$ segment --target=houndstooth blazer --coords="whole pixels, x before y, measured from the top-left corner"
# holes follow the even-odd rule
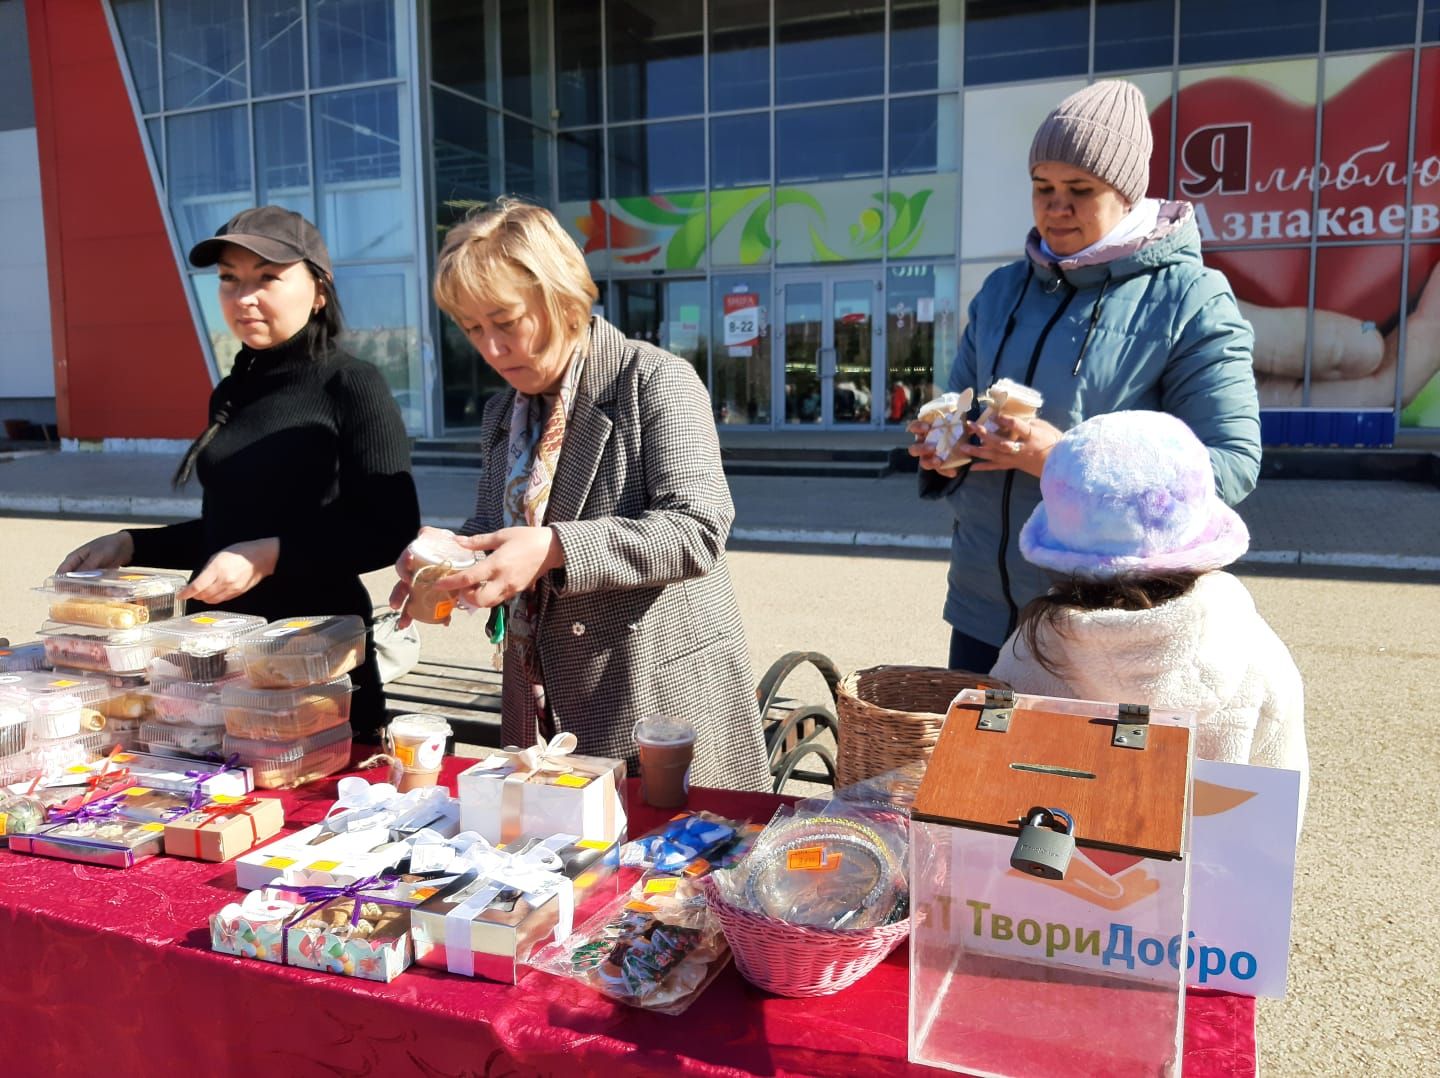
[[[625,759],[633,772],[637,763],[631,730],[637,719],[657,712],[689,719],[699,731],[691,780],[698,785],[755,790],[771,788],[749,654],[723,550],[735,513],[722,469],[710,398],[689,363],[650,345],[628,339],[602,318],[592,320],[591,344],[559,460],[546,519],[564,546],[565,565],[539,581],[537,635],[549,705],[558,729],[575,733],[582,754]],[[479,436],[484,455],[475,514],[461,530],[467,535],[500,529],[513,389],[488,400]],[[537,729],[533,702],[516,663],[506,663],[503,679],[502,736],[507,744],[533,745]]]

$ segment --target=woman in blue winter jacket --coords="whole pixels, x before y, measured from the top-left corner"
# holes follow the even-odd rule
[[[1144,99],[1135,85],[1106,79],[1066,98],[1039,126],[1029,156],[1035,226],[1026,241],[1026,257],[991,273],[969,307],[969,320],[949,378],[948,391],[981,393],[1002,377],[1032,387],[1044,397],[1038,417],[968,424],[970,464],[955,475],[925,442],[929,424],[913,423],[923,496],[947,498],[955,517],[944,619],[952,626],[951,668],[989,671],[1021,608],[1049,588],[1043,572],[1020,557],[1018,530],[1040,501],[1039,478],[1047,455],[1063,431],[1094,415],[1133,408],[1167,412],[1185,421],[1209,451],[1219,497],[1234,506],[1255,487],[1261,458],[1258,402],[1252,362],[1253,335],[1223,274],[1202,265],[1199,235],[1190,203],[1144,198],[1153,143]]]

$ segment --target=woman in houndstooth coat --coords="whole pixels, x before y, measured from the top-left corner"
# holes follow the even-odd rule
[[[590,310],[598,294],[578,248],[547,210],[505,198],[451,230],[438,261],[436,299],[510,388],[487,401],[480,433],[484,464],[475,513],[460,531],[462,544],[487,555],[474,568],[446,579],[462,602],[489,609],[502,604],[507,614],[501,732],[506,744],[531,745],[538,734],[574,733],[583,754],[624,759],[637,766],[631,727],[645,715],[661,713],[691,720],[698,732],[692,776],[695,785],[768,790],[770,782],[748,651],[723,549],[735,514],[722,469],[709,396],[689,363],[655,347],[629,339]],[[403,604],[403,582],[391,603]]]

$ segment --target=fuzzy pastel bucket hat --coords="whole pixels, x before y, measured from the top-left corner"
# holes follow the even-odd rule
[[[1219,569],[1237,560],[1249,547],[1249,533],[1242,519],[1217,497],[1208,451],[1184,422],[1169,414],[1136,410],[1094,416],[1069,430],[1050,451],[1041,477],[1042,500],[1020,532],[1019,549],[1030,562],[1057,573],[1091,578]]]

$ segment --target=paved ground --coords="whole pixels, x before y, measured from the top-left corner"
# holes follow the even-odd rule
[[[1440,571],[1440,488],[1426,484],[1389,481],[1269,479],[1238,508],[1252,532],[1250,563],[1301,563],[1424,571]],[[813,545],[944,549],[952,520],[943,506],[916,498],[914,475],[894,475],[876,479],[735,476],[729,479],[737,510],[735,541]],[[0,455],[0,512],[42,515],[159,519],[193,516],[198,510],[198,487],[175,492],[168,483],[178,458],[168,454],[49,452]],[[454,524],[470,515],[477,474],[463,469],[421,467],[416,474],[426,520]]]

